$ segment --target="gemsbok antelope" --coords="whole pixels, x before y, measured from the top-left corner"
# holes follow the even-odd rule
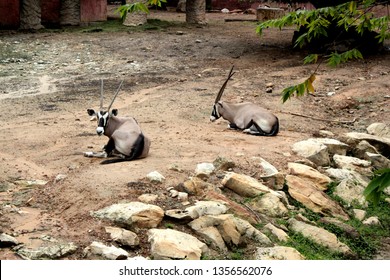
[[[103,153],[85,152],[84,155],[88,157],[101,157],[118,156],[117,158],[109,159],[102,161],[101,164],[106,164],[133,160],[146,157],[148,155],[151,142],[143,133],[136,120],[132,117],[117,117],[118,111],[119,110],[115,109],[110,110],[118,94],[123,82],[123,80],[119,86],[116,93],[106,111],[103,108],[103,79],[101,83],[100,110],[96,112],[92,109],[88,109],[87,111],[90,116],[96,117],[97,121],[97,126],[96,131],[99,136],[106,135],[109,139],[108,143],[103,148]]]
[[[247,102],[235,104],[220,100],[227,84],[230,79],[235,73],[233,70],[234,66],[233,65],[228,76],[228,77],[222,86],[215,100],[210,118],[209,120],[213,122],[221,117],[229,122],[228,128],[233,129],[240,130],[246,133],[259,136],[275,136],[279,131],[279,121],[276,116],[267,110],[253,103]]]

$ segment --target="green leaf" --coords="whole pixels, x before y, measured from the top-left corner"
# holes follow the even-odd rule
[[[317,63],[318,59],[318,54],[310,54],[304,58],[304,64]]]
[[[380,199],[381,194],[383,193],[384,189],[390,186],[390,168],[385,168],[387,169],[382,169],[375,172],[375,178],[370,181],[370,182],[364,191],[363,194],[366,198],[366,200],[371,202],[375,205],[377,205]]]

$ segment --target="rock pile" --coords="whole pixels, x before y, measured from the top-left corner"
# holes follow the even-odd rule
[[[354,252],[333,233],[328,231],[319,224],[306,218],[303,214],[309,210],[321,216],[321,223],[333,224],[353,239],[359,235],[354,228],[344,223],[353,217],[358,219],[369,225],[381,224],[377,217],[366,217],[365,207],[367,206],[363,193],[375,169],[390,168],[390,128],[383,124],[373,124],[367,128],[368,133],[347,133],[335,139],[331,138],[313,138],[295,143],[292,147],[292,151],[302,158],[299,162],[289,162],[285,173],[280,172],[271,164],[260,158],[254,159],[261,172],[260,179],[234,172],[235,163],[228,159],[218,158],[212,163],[202,163],[195,167],[194,175],[178,186],[166,188],[168,196],[179,201],[182,207],[173,209],[164,209],[152,203],[157,198],[143,195],[138,201],[115,204],[89,214],[102,222],[106,221],[116,226],[106,226],[105,229],[114,243],[108,246],[98,241],[93,242],[83,250],[87,259],[127,259],[136,254],[141,238],[140,234],[146,234],[150,249],[146,258],[159,259],[178,259],[225,258],[229,252],[238,248],[246,248],[252,253],[250,259],[305,259],[303,255],[294,248],[279,245],[280,242],[286,242],[292,233],[298,233],[310,239],[314,242],[348,258],[354,258]],[[59,258],[74,251],[75,245],[54,245],[39,252],[27,252],[15,238],[2,234],[0,238],[0,246],[15,246],[16,252],[26,258],[38,259],[45,258]],[[167,181],[158,171],[145,177],[153,184],[163,184]],[[162,225],[163,220],[168,221],[170,226]],[[238,203],[236,197],[245,198]],[[322,132],[328,137],[332,133]],[[332,185],[332,194],[328,193]],[[282,219],[286,223],[278,223]]]

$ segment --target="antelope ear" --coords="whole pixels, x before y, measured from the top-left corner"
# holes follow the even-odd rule
[[[92,109],[87,109],[87,110],[89,116],[93,116],[96,115],[95,111]]]
[[[114,109],[111,111],[112,115],[116,116],[118,113],[118,109]]]

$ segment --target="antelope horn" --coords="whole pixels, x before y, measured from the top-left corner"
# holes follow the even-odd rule
[[[118,94],[123,83],[123,80],[122,80],[112,100],[107,110],[108,113],[115,100]]]
[[[101,89],[100,104],[100,112],[103,108],[103,79],[101,79]]]
[[[216,98],[215,103],[216,103],[220,100],[223,93],[227,84],[227,83],[230,79],[235,73],[236,72],[233,72],[234,65],[233,65],[229,73],[228,77],[222,86]]]

